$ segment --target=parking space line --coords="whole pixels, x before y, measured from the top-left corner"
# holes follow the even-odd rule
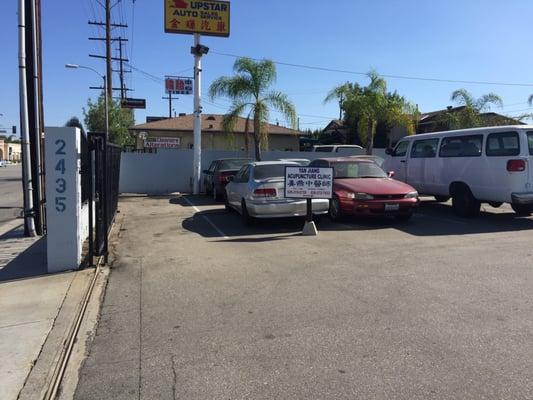
[[[220,229],[213,223],[209,217],[203,214],[201,214],[201,215],[217,233],[224,239],[229,239],[229,237]],[[193,204],[190,200],[183,196],[182,197],[196,212],[200,213],[201,211],[200,209]]]

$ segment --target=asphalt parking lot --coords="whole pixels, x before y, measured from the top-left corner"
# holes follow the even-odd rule
[[[337,225],[323,217],[317,237],[300,237],[301,220],[262,221],[252,227],[243,226],[237,214],[229,213],[206,198],[189,196],[153,197],[125,196],[120,201],[119,236],[113,243],[115,258],[96,335],[81,373],[76,399],[182,398],[187,399],[510,399],[533,398],[533,218],[517,218],[508,207],[485,209],[479,219],[465,220],[454,216],[449,205],[426,201],[410,222],[402,223],[392,220],[347,220]]]

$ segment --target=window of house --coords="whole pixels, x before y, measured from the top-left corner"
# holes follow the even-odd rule
[[[481,156],[482,151],[483,135],[469,135],[467,136],[462,136],[448,137],[443,139],[440,147],[439,156],[442,157],[476,157]]]
[[[398,143],[392,155],[394,157],[402,157],[406,155],[409,143],[408,141],[402,141]]]
[[[436,157],[438,144],[439,139],[428,139],[422,140],[414,141],[411,152],[411,158],[431,158]]]
[[[515,156],[520,154],[520,150],[519,137],[517,132],[501,132],[499,133],[495,133],[489,134],[487,138],[486,153],[487,156]]]

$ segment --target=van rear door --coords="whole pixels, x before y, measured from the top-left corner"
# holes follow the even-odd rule
[[[527,139],[528,149],[527,149],[529,157],[528,158],[528,184],[527,186],[529,190],[533,190],[533,131],[528,131],[527,134]]]

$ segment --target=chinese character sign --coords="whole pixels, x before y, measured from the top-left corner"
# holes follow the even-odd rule
[[[193,77],[165,77],[165,90],[167,94],[185,95],[189,95],[193,93]]]
[[[165,32],[170,33],[180,33],[191,34],[198,33],[204,35],[228,37],[230,32],[230,1],[209,1],[187,0],[164,0],[165,4]]]
[[[285,168],[285,198],[294,198],[305,199],[309,198],[324,199],[328,199],[332,197],[333,176],[333,168],[321,168],[293,166]]]

